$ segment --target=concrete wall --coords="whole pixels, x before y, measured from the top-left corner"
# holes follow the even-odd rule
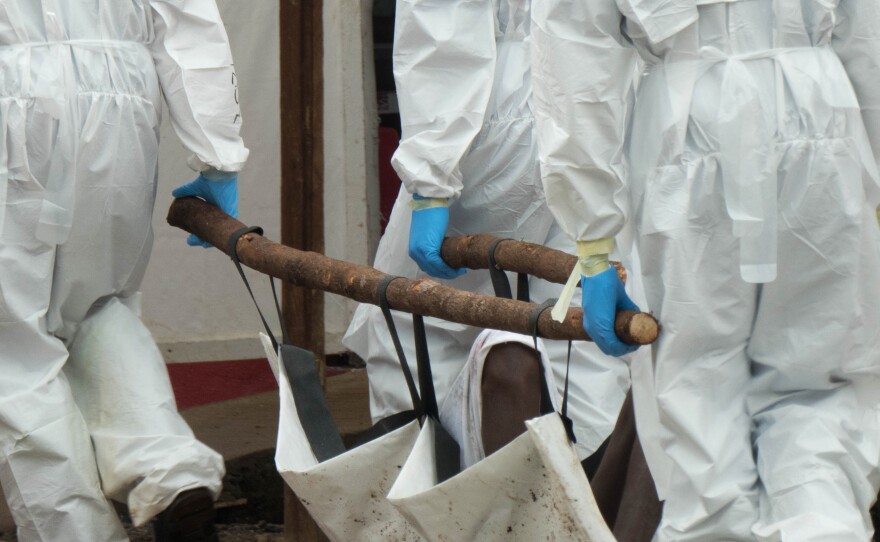
[[[331,257],[362,264],[371,263],[378,243],[379,221],[378,145],[377,136],[378,119],[374,79],[372,40],[372,0],[324,0],[324,28],[325,172],[325,253]],[[325,298],[325,350],[330,353],[343,351],[341,340],[357,303],[329,293]]]
[[[167,113],[163,118],[159,187],[154,222],[156,241],[151,263],[144,284],[144,318],[160,345],[168,361],[203,361],[262,357],[261,350],[255,338],[260,326],[255,310],[231,262],[218,250],[187,247],[184,232],[167,226],[165,219],[173,188],[196,177],[185,163],[187,153],[172,132]],[[243,137],[251,152],[249,160],[240,177],[240,217],[245,223],[262,226],[270,238],[278,240],[280,219],[279,104],[279,37],[277,0],[217,0],[229,34],[238,75],[243,117]],[[272,308],[266,277],[250,274],[265,309]]]

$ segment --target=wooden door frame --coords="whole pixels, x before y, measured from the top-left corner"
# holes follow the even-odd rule
[[[319,0],[279,0],[280,42],[281,190],[281,240],[283,244],[305,251],[324,252],[324,227],[323,76],[323,2]],[[288,335],[293,343],[315,353],[319,364],[319,373],[323,379],[325,362],[324,333],[324,292],[308,290],[285,282],[282,288],[282,301]],[[285,484],[285,539],[300,542],[325,540],[320,530],[291,490]]]

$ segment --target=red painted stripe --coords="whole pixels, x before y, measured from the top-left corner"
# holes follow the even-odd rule
[[[178,408],[183,409],[242,397],[270,391],[277,389],[277,383],[266,359],[246,360],[168,364],[168,369]]]

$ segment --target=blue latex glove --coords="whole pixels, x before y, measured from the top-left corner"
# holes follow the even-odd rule
[[[218,207],[230,216],[237,218],[238,212],[238,198],[237,175],[233,174],[222,179],[213,180],[207,178],[201,173],[198,178],[177,188],[172,193],[174,198],[190,197],[198,197]],[[189,246],[201,246],[209,249],[212,245],[191,234],[186,241]]]
[[[615,268],[611,267],[601,273],[591,276],[581,276],[583,319],[583,326],[595,343],[605,354],[617,357],[633,352],[640,346],[622,343],[613,330],[617,310],[629,310],[638,311],[639,309],[629,298]]]
[[[452,279],[462,275],[467,271],[463,269],[453,269],[444,262],[440,254],[440,249],[447,229],[449,218],[449,208],[441,206],[412,211],[412,217],[409,240],[409,255],[418,265],[420,269],[435,278]]]

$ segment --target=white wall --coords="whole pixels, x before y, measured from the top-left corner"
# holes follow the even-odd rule
[[[361,264],[371,263],[378,242],[379,220],[377,115],[372,48],[372,0],[324,0],[324,70],[325,234],[325,252],[328,256]],[[330,353],[343,351],[341,339],[357,303],[329,293],[325,298],[325,350]]]
[[[163,120],[159,188],[154,223],[156,238],[152,261],[144,283],[144,318],[169,362],[239,359],[263,356],[255,334],[261,329],[255,310],[230,260],[218,250],[187,247],[184,233],[165,224],[171,189],[196,176],[185,164],[187,154],[171,131],[167,116]],[[378,240],[378,176],[376,128],[378,122],[373,77],[371,0],[324,0],[325,251],[328,256],[363,264],[371,263]],[[280,240],[280,146],[278,0],[217,0],[229,34],[238,73],[243,119],[243,137],[252,154],[240,178],[240,219],[247,224],[263,226],[269,239]],[[329,293],[325,298],[325,340],[327,353],[342,352],[341,339],[357,303]],[[273,308],[266,278],[250,271],[250,276],[265,311]]]
[[[166,111],[163,121],[159,186],[154,222],[156,240],[150,267],[143,285],[144,299],[144,319],[159,343],[168,361],[203,361],[262,357],[261,348],[255,338],[260,326],[255,310],[230,260],[218,250],[188,247],[185,242],[186,233],[166,225],[165,219],[173,188],[196,176],[185,164],[187,154],[171,131]],[[251,152],[249,160],[240,177],[240,219],[250,225],[261,225],[272,240],[280,240],[279,81],[278,0],[217,0],[229,34],[238,75],[243,118],[242,135]],[[249,273],[265,309],[272,309],[267,280],[255,273]]]

